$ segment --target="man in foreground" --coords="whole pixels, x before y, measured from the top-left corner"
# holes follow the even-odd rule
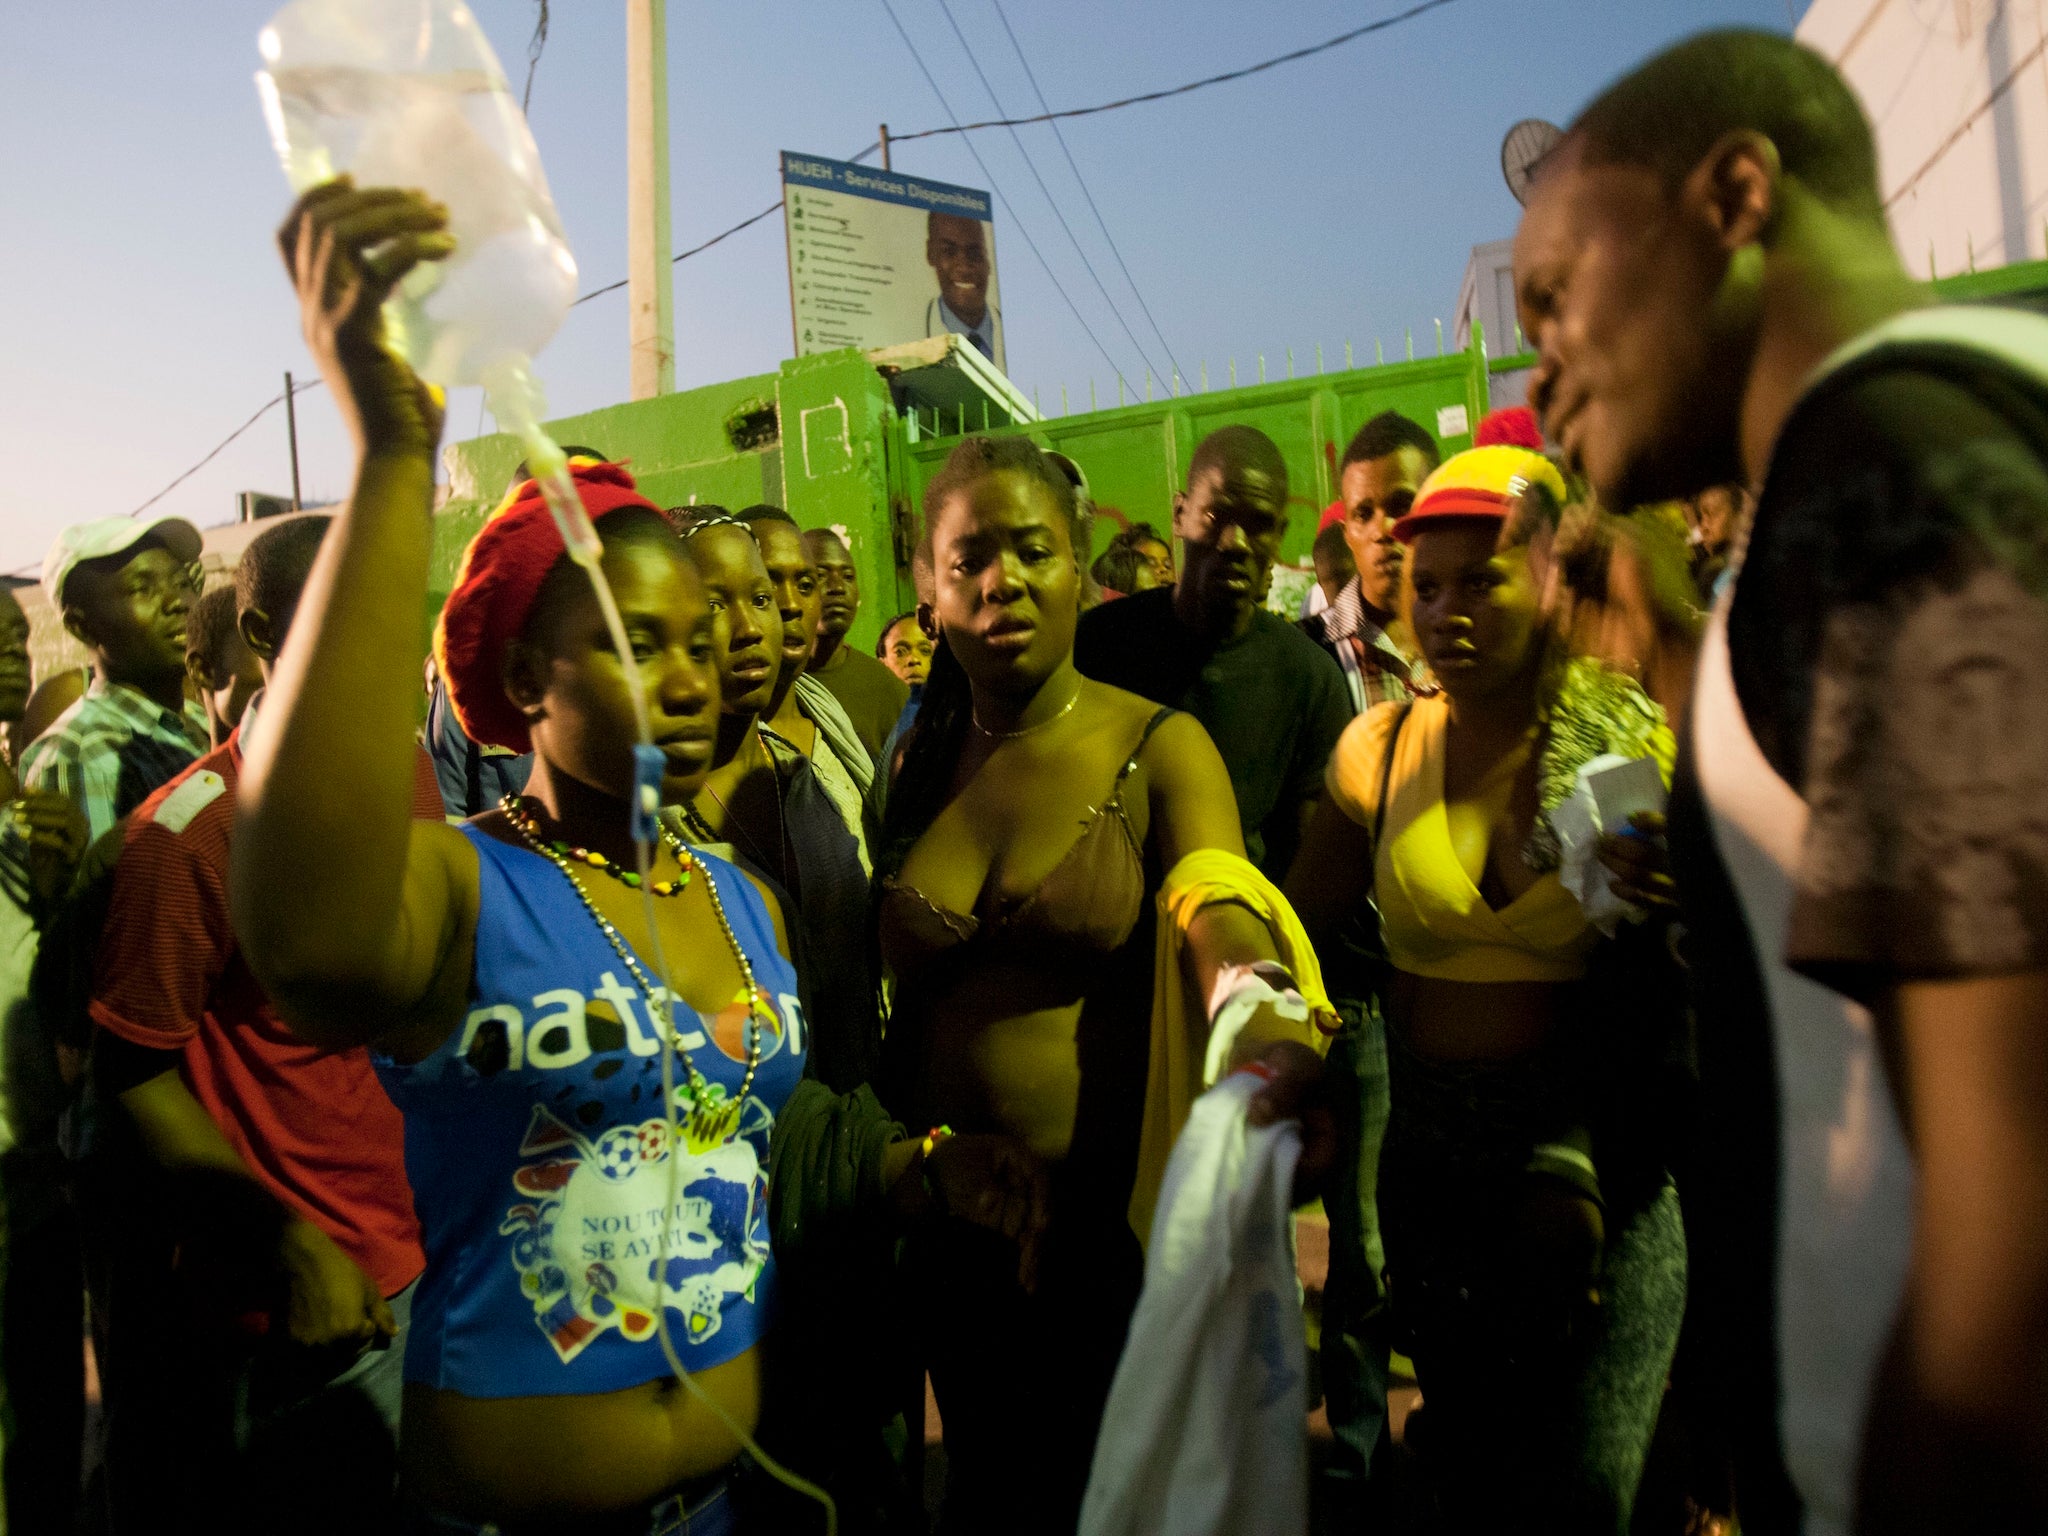
[[[1175,497],[1174,532],[1184,543],[1179,581],[1102,606],[1081,616],[1074,657],[1082,674],[1192,713],[1205,727],[1221,754],[1233,784],[1248,858],[1276,882],[1285,875],[1308,814],[1322,794],[1324,768],[1351,712],[1341,672],[1295,627],[1258,605],[1286,529],[1287,470],[1276,444],[1254,428],[1233,425],[1214,432],[1195,448],[1184,491]]]
[[[1705,1113],[1687,1202],[1700,1356],[1716,1366],[1714,1416],[1734,1437],[1739,1512],[1745,1531],[2038,1530],[2048,1526],[2048,887],[2048,608],[2037,550],[2048,527],[2048,321],[2011,311],[1928,311],[1889,242],[1869,125],[1832,66],[1784,37],[1727,31],[1694,38],[1646,63],[1587,107],[1540,172],[1515,244],[1520,321],[1538,354],[1530,400],[1608,506],[1632,506],[1737,480],[1760,487],[1748,552],[1708,632],[1671,810],[1672,848],[1693,949]]]

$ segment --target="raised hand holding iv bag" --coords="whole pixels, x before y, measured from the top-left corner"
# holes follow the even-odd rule
[[[403,283],[386,310],[392,340],[423,380],[443,386],[490,385],[493,370],[528,362],[551,340],[573,300],[577,273],[530,131],[494,53],[469,9],[458,0],[296,0],[277,13],[258,41],[267,68],[256,77],[271,135],[293,188],[301,192],[346,172],[360,185],[418,189],[446,207],[456,250],[446,261],[422,264]]]
[[[594,573],[602,548],[576,494],[561,449],[539,427],[544,408],[530,360],[551,340],[572,303],[578,271],[546,183],[537,147],[494,52],[470,9],[458,0],[294,0],[277,13],[258,40],[266,67],[256,78],[270,132],[291,184],[300,193],[346,172],[359,185],[418,189],[446,207],[454,254],[414,268],[385,306],[389,339],[423,379],[440,386],[482,385],[500,425],[519,436],[571,557]],[[616,623],[611,593],[600,581],[598,596],[609,626]],[[632,689],[643,741],[648,733],[638,686]]]

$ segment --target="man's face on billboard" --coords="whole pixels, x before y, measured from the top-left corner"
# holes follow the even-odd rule
[[[959,215],[935,214],[929,218],[926,259],[934,270],[946,307],[970,326],[979,326],[986,312],[990,264],[982,223]]]

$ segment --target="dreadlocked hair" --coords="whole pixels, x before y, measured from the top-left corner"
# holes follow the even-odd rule
[[[972,698],[969,680],[942,630],[936,641],[916,720],[907,737],[901,767],[888,796],[880,854],[875,863],[877,877],[896,875],[910,850],[943,808],[972,718]],[[962,440],[924,491],[918,559],[927,570],[934,567],[933,535],[937,516],[951,500],[991,473],[1020,474],[1041,488],[1062,515],[1077,563],[1086,547],[1084,514],[1070,479],[1026,436],[974,436]]]

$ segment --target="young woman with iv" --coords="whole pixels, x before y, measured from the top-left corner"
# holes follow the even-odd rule
[[[236,925],[252,967],[298,1032],[320,1044],[368,1044],[407,1121],[407,1160],[429,1258],[407,1354],[402,1471],[418,1530],[702,1532],[738,1530],[728,1477],[762,1410],[762,1347],[771,1331],[786,1204],[818,1181],[767,1177],[792,1121],[819,1103],[860,1178],[860,1212],[830,1211],[843,1224],[914,1212],[929,1199],[1031,1244],[1042,1202],[1027,1159],[989,1138],[903,1135],[864,1092],[840,1100],[804,1077],[806,1031],[781,914],[769,894],[730,865],[664,838],[649,864],[629,834],[636,704],[586,575],[568,562],[537,489],[522,486],[471,543],[439,630],[442,671],[471,733],[535,751],[527,793],[459,828],[408,820],[420,611],[427,589],[438,401],[387,341],[380,306],[408,270],[451,251],[444,210],[417,194],[337,181],[302,196],[280,233],[306,335],[358,448],[355,486],[314,571],[247,760],[232,889]],[[641,681],[666,803],[687,803],[707,771],[720,703],[709,604],[677,537],[616,465],[576,471]]]

